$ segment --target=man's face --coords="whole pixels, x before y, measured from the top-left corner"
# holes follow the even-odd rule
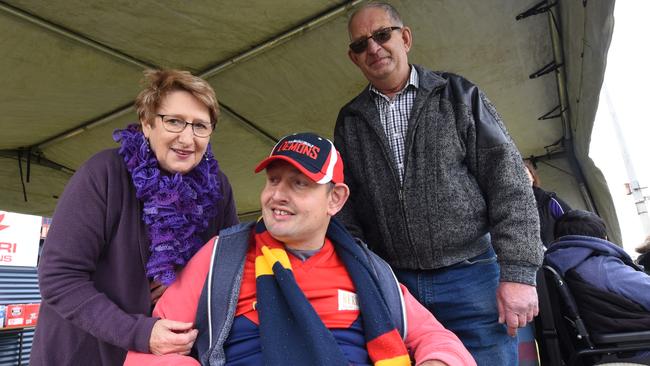
[[[401,29],[392,31],[390,40],[381,45],[372,39],[368,39],[368,46],[366,50],[360,53],[355,53],[348,48],[348,54],[350,58],[359,68],[370,82],[374,85],[396,73],[407,73],[409,68],[407,55],[411,45],[411,34],[408,26]],[[350,38],[352,42],[372,35],[374,31],[393,26],[398,26],[382,8],[367,8],[358,12],[351,21],[349,28]]]
[[[274,238],[295,249],[319,249],[322,245],[330,219],[337,211],[333,204],[333,194],[327,184],[317,184],[287,162],[277,161],[270,164],[266,169],[266,184],[261,193],[261,199],[262,214],[266,228]]]

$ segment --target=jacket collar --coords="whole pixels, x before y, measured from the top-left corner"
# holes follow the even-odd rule
[[[411,126],[415,126],[415,122],[419,120],[419,116],[424,106],[429,99],[433,91],[443,87],[447,84],[447,80],[442,77],[437,73],[426,69],[418,65],[413,65],[418,73],[420,81],[420,87],[416,96],[410,116],[409,121],[409,130],[407,134],[407,141],[410,141],[415,130],[415,128],[411,128]]]
[[[437,88],[447,84],[447,80],[442,77],[437,73],[426,69],[419,65],[413,64],[412,66],[417,70],[420,84],[420,88],[421,88],[430,92]]]
[[[414,67],[418,74],[419,83],[418,88],[418,92],[414,106],[415,111],[415,105],[423,103],[418,103],[418,100],[425,100],[429,93],[435,89],[446,84],[447,80],[432,71],[426,69],[419,65],[413,64],[410,66]],[[351,109],[363,112],[375,108],[372,94],[370,90],[370,83],[366,87],[349,105]]]
[[[389,146],[388,140],[380,121],[380,117],[374,102],[372,94],[369,84],[358,96],[349,103],[347,107],[350,112],[360,115],[371,127],[374,130],[384,146]],[[420,65],[412,64],[418,74],[419,84],[417,94],[414,103],[409,122],[410,127],[416,120],[426,102],[433,91],[447,84],[447,80],[437,73],[424,68]],[[414,129],[409,127],[408,140]]]

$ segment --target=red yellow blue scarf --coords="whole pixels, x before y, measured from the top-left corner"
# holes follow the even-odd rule
[[[255,228],[256,259],[255,263],[257,302],[256,307],[260,320],[259,325],[264,363],[268,365],[348,365],[349,363],[337,343],[333,335],[326,327],[295,281],[288,256],[282,245],[269,234],[261,219]],[[387,366],[410,365],[410,359],[399,333],[393,324],[374,275],[366,255],[345,229],[333,219],[328,228],[327,236],[332,242],[338,255],[343,262],[355,286],[362,316],[368,354],[375,366]]]

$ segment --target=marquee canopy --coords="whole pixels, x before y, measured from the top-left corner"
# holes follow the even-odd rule
[[[111,139],[112,131],[136,120],[132,106],[144,68],[157,67],[186,69],[204,77],[215,87],[223,112],[212,140],[215,154],[232,183],[240,216],[257,216],[262,178],[253,174],[253,168],[280,137],[293,132],[312,131],[331,137],[338,110],[368,83],[347,57],[347,18],[352,10],[364,1],[319,0],[179,1],[67,1],[0,0],[0,128],[2,136],[0,143],[0,210],[51,216],[61,192],[74,170],[97,151],[117,146]],[[586,156],[613,27],[613,1],[560,0],[546,12],[546,1],[476,0],[392,1],[415,36],[410,61],[434,69],[458,73],[478,84],[495,104],[523,156],[536,156],[545,185],[579,208],[593,205],[617,232],[616,217],[604,179]]]

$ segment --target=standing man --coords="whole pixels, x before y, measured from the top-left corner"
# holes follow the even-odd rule
[[[542,260],[542,251],[536,206],[520,155],[493,106],[479,88],[458,75],[434,72],[417,65],[409,65],[407,55],[412,45],[412,31],[403,24],[397,11],[387,3],[369,3],[354,12],[348,23],[350,41],[348,55],[371,84],[340,110],[334,133],[335,143],[347,165],[345,179],[351,191],[350,199],[338,216],[353,234],[366,240],[371,248],[395,268],[399,279],[447,327],[458,335],[480,365],[516,365],[517,358],[516,330],[532,320],[538,311],[535,277]]]

